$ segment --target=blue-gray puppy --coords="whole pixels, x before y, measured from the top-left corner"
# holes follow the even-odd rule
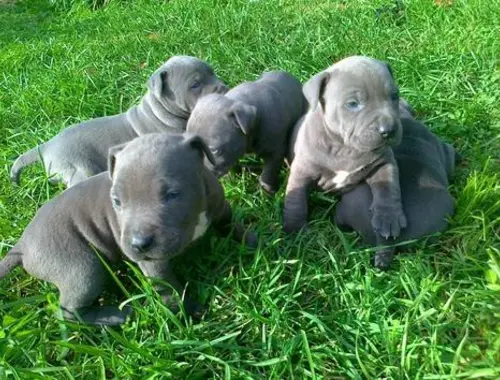
[[[441,141],[427,129],[424,124],[414,119],[407,110],[402,109],[401,116],[403,135],[401,144],[393,149],[395,157],[399,167],[399,180],[401,188],[402,201],[407,219],[408,225],[394,243],[414,239],[445,230],[448,224],[447,220],[454,212],[454,201],[448,190],[448,185],[454,174],[456,162],[461,158],[451,145]],[[339,227],[344,227],[358,231],[367,243],[378,246],[379,242],[371,227],[369,207],[372,201],[372,194],[369,187],[365,182],[348,192],[341,195],[340,202],[336,205],[335,220]],[[382,269],[386,269],[390,266],[395,250],[394,246],[378,249],[374,258],[374,265]]]
[[[294,76],[282,71],[264,73],[258,80],[251,82],[245,82],[232,89],[224,95],[218,94],[211,94],[201,98],[195,107],[187,124],[187,131],[198,134],[206,141],[213,153],[216,163],[210,168],[219,176],[226,174],[238,161],[245,153],[255,153],[264,160],[264,167],[260,179],[260,184],[267,193],[275,193],[279,187],[279,172],[286,156],[288,135],[295,123],[306,110],[307,103],[302,93],[302,85]]]
[[[114,306],[99,307],[92,304],[105,288],[108,274],[94,250],[99,251],[104,258],[111,263],[124,259],[137,263],[145,275],[166,281],[181,295],[183,289],[172,271],[170,259],[183,252],[190,243],[204,234],[211,223],[221,235],[229,235],[238,240],[245,238],[249,245],[255,245],[255,237],[251,234],[245,235],[241,225],[231,228],[231,208],[224,198],[223,189],[215,177],[204,165],[205,156],[213,162],[212,154],[199,136],[163,133],[137,137],[131,142],[109,149],[109,171],[94,176],[68,189],[41,207],[17,243],[0,263],[0,278],[4,277],[14,266],[22,265],[28,273],[38,278],[55,284],[60,292],[60,304],[66,318],[91,324],[112,325],[123,323],[127,315]],[[175,309],[179,303],[171,289],[164,286],[158,289],[165,303]],[[201,307],[186,297],[184,303],[187,312],[197,314]]]
[[[390,236],[397,237],[406,224],[406,219],[402,207],[397,165],[391,147],[398,145],[401,140],[401,127],[399,110],[399,93],[390,68],[386,63],[368,57],[354,56],[342,60],[311,78],[304,86],[304,93],[310,105],[308,113],[297,124],[290,140],[291,158],[291,170],[287,185],[284,209],[284,232],[292,232],[301,229],[307,222],[308,211],[307,202],[308,189],[314,185],[327,192],[340,192],[345,191],[363,180],[367,182],[373,195],[371,224],[381,240]]]
[[[131,140],[139,135],[156,132],[185,132],[187,120],[198,99],[205,94],[216,92],[225,93],[227,89],[214,73],[213,69],[205,62],[194,57],[186,56],[174,56],[159,68],[147,82],[148,90],[139,103],[123,114],[93,119],[67,128],[47,142],[26,152],[17,159],[11,170],[11,180],[18,184],[21,170],[27,165],[42,159],[51,182],[63,182],[69,187],[91,176],[106,170],[106,161],[109,148]]]

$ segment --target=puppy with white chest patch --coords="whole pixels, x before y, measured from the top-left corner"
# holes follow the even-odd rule
[[[204,157],[213,161],[212,155],[200,136],[162,133],[145,135],[123,145],[111,148],[109,155],[109,171],[92,177],[65,191],[41,207],[17,243],[0,262],[0,278],[4,277],[14,266],[22,265],[28,273],[38,278],[55,284],[60,292],[60,304],[66,318],[101,325],[116,325],[124,322],[127,315],[114,306],[93,306],[94,302],[106,287],[109,275],[96,253],[95,248],[110,264],[125,259],[137,263],[145,275],[168,282],[180,295],[183,289],[172,270],[170,260],[183,252],[190,243],[203,235],[210,224],[221,234],[239,240],[245,239],[248,245],[255,246],[256,238],[251,233],[247,234],[238,223],[233,229],[231,208],[225,199],[222,187],[214,176],[204,165]],[[178,308],[179,300],[169,288],[160,285],[158,288],[164,302],[174,310]],[[201,312],[201,306],[185,296],[184,305],[187,312],[196,316]]]
[[[314,185],[327,192],[343,192],[362,181],[367,181],[373,195],[371,224],[380,239],[399,236],[401,228],[406,227],[406,219],[402,207],[397,165],[391,147],[400,144],[402,133],[399,110],[399,93],[390,68],[386,63],[368,57],[354,56],[340,61],[324,71],[312,77],[304,86],[304,93],[310,105],[309,111],[296,125],[290,140],[289,162],[291,160],[291,170],[287,185],[284,210],[284,232],[297,231],[306,225],[308,216],[307,197],[308,189]]]
[[[91,176],[106,170],[107,153],[110,147],[124,143],[140,135],[157,132],[185,132],[187,120],[198,99],[204,95],[215,92],[225,93],[227,89],[221,80],[217,78],[213,70],[206,62],[190,56],[174,56],[159,68],[147,82],[148,92],[144,95],[139,104],[134,106],[124,113],[118,115],[93,119],[67,128],[47,142],[21,155],[15,162],[11,170],[11,180],[18,184],[21,171],[25,166],[42,159],[47,173],[51,182],[62,182],[69,187]]]
[[[408,221],[408,225],[401,233],[394,243],[420,238],[446,229],[448,224],[447,218],[454,214],[454,201],[447,187],[454,174],[456,164],[462,158],[451,145],[441,141],[427,129],[424,124],[414,119],[408,106],[402,104],[401,119],[403,130],[403,136],[401,144],[393,148],[400,171],[399,176],[403,205]],[[360,233],[365,242],[371,245],[376,245],[380,244],[371,226],[369,208],[372,201],[372,195],[367,184],[362,182],[353,189],[341,195],[335,211],[335,222],[342,229],[352,229]],[[375,266],[381,269],[388,269],[392,260],[397,247],[388,245],[377,249],[373,262]]]
[[[215,157],[215,165],[210,166],[214,173],[219,176],[225,175],[238,161],[245,153],[254,153],[264,160],[264,167],[259,181],[263,189],[269,193],[275,193],[279,187],[279,172],[286,154],[288,136],[295,123],[306,110],[307,103],[303,95],[301,83],[291,75],[282,71],[264,73],[261,78],[253,82],[245,82],[232,89],[224,95],[218,94],[209,94],[198,101],[187,124],[187,131],[198,134],[207,142]]]

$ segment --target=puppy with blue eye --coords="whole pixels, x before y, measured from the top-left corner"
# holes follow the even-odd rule
[[[127,313],[114,306],[94,306],[95,301],[105,288],[110,276],[95,250],[110,264],[126,259],[138,264],[144,275],[167,282],[180,295],[184,289],[171,269],[171,259],[180,254],[212,225],[220,235],[229,236],[250,246],[256,246],[256,237],[238,224],[233,226],[231,208],[225,199],[223,189],[215,177],[204,165],[204,157],[213,162],[212,154],[200,137],[195,135],[162,133],[145,135],[123,145],[111,148],[109,154],[109,171],[92,177],[68,189],[41,207],[17,243],[0,262],[0,278],[4,277],[14,266],[22,265],[26,271],[35,277],[53,283],[60,290],[60,305],[67,319],[100,325],[116,325],[125,322]],[[159,284],[158,289],[164,302],[175,311],[179,306],[180,300],[170,287]],[[188,297],[184,297],[184,309],[196,318],[203,308]]]
[[[310,187],[315,186],[326,192],[345,192],[363,180],[369,185],[373,198],[370,209],[371,213],[371,224],[380,242],[390,237],[396,238],[407,223],[402,207],[398,168],[391,147],[399,144],[402,137],[402,130],[399,111],[399,93],[390,68],[387,63],[363,56],[353,56],[340,61],[324,71],[313,76],[304,86],[303,91],[310,105],[309,112],[296,124],[290,140],[289,157],[291,168],[286,190],[284,210],[284,232],[295,232],[306,225],[308,213],[307,194]]]
[[[47,142],[26,152],[16,160],[11,170],[11,180],[18,184],[21,171],[26,166],[41,159],[51,182],[63,182],[68,188],[91,176],[106,170],[106,161],[108,148],[127,142],[140,135],[157,132],[184,132],[189,115],[200,97],[213,92],[225,93],[228,88],[218,79],[210,65],[198,58],[187,56],[174,56],[153,73],[147,83],[148,90],[139,103],[123,114],[93,119],[67,128]]]
[[[302,85],[295,77],[284,71],[265,72],[258,80],[251,82],[245,82],[233,88],[224,95],[220,94],[210,94],[200,99],[194,109],[187,125],[187,131],[198,134],[207,142],[215,157],[215,165],[208,164],[212,171],[218,176],[224,175],[247,153],[254,153],[265,162],[259,181],[265,191],[271,194],[275,193],[279,187],[279,173],[286,155],[288,136],[295,123],[306,111],[307,103],[302,93]]]

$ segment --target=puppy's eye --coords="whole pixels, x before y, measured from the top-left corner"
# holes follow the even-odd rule
[[[113,206],[117,208],[121,207],[122,204],[120,199],[117,197],[112,197],[112,202]]]
[[[167,191],[164,196],[164,201],[167,202],[172,200],[176,198],[180,195],[180,192],[178,191]]]
[[[217,148],[211,148],[211,150],[214,156],[221,156],[222,154],[222,150]]]
[[[394,101],[398,101],[399,99],[399,92],[394,92],[392,93],[391,94],[391,100]]]
[[[196,81],[192,83],[190,87],[190,88],[194,90],[200,88],[201,84],[201,82],[200,81]]]
[[[361,109],[361,105],[358,101],[354,100],[351,100],[345,103],[345,107],[351,111],[357,111]]]

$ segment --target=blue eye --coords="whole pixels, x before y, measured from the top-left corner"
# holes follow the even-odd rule
[[[167,202],[172,200],[176,198],[180,195],[180,192],[178,191],[169,191],[165,193],[164,200]]]
[[[196,80],[193,84],[192,83],[190,88],[193,89],[197,89],[201,86],[201,82],[197,81]]]
[[[395,92],[391,94],[391,99],[392,101],[396,101],[399,100],[399,92]]]
[[[358,101],[354,100],[353,100],[346,102],[345,105],[346,108],[352,111],[357,111],[361,109],[361,105]]]

